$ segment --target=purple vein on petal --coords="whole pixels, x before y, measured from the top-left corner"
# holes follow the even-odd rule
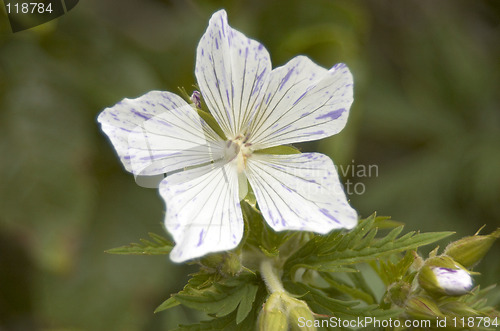
[[[261,83],[263,76],[265,73],[267,69],[268,68],[264,68],[261,73],[257,76],[254,89],[253,90],[251,95],[253,96],[257,91],[259,89],[260,91],[259,87],[261,87]]]
[[[146,120],[149,120],[150,118],[150,116],[145,115],[141,113],[134,109],[131,109],[131,112],[135,115],[140,117]]]
[[[279,90],[281,90],[283,86],[284,86],[291,76],[295,69],[295,67],[292,67],[285,76],[282,80],[280,84]]]
[[[321,210],[320,208],[321,213],[322,213],[330,219],[335,222],[339,224],[341,223],[332,215],[331,215],[327,209],[322,208]]]
[[[317,117],[316,119],[320,120],[321,119],[327,119],[334,120],[339,118],[346,110],[343,108],[339,109],[338,109],[325,114]]]
[[[203,228],[200,232],[199,236],[199,240],[197,244],[197,247],[201,246],[202,242],[203,244],[203,238],[204,230]]]
[[[299,97],[293,104],[294,107],[308,92],[309,90],[308,88],[303,94],[299,96]]]

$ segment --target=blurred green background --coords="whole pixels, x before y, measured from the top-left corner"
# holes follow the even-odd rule
[[[3,11],[0,23],[0,330],[165,330],[193,317],[181,308],[153,315],[154,308],[184,284],[191,269],[170,263],[167,257],[112,256],[103,251],[147,237],[148,232],[163,234],[164,206],[156,191],[137,186],[132,176],[124,171],[106,137],[100,131],[95,119],[100,111],[126,97],[137,97],[153,89],[175,91],[179,85],[190,90],[194,82],[195,49],[213,11],[226,7],[231,26],[264,43],[271,54],[274,66],[281,65],[300,53],[328,68],[338,62],[347,62],[355,77],[355,100],[347,128],[341,134],[322,141],[301,146],[305,150],[319,150],[330,155],[339,166],[378,166],[378,177],[346,176],[363,194],[351,194],[351,203],[364,218],[375,211],[406,223],[408,230],[454,230],[457,238],[475,233],[485,223],[487,233],[500,226],[500,2],[476,0],[342,1],[327,0],[249,1],[83,0],[65,16],[37,28],[13,34]],[[483,274],[476,278],[483,286],[498,282],[500,269],[498,242],[478,269]]]

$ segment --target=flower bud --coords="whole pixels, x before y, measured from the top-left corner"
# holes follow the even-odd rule
[[[281,299],[281,293],[275,292],[269,297],[259,315],[258,321],[259,329],[261,331],[284,331],[288,330],[288,318],[284,308],[283,303]]]
[[[408,314],[414,318],[421,319],[433,319],[437,317],[442,317],[443,315],[439,309],[436,303],[431,299],[426,297],[419,296],[417,297],[413,297],[407,300],[406,305],[407,309],[406,310]]]
[[[438,257],[429,258],[419,272],[418,277],[418,281],[421,287],[431,294],[455,296],[466,294],[473,286],[472,279],[467,270],[448,256],[436,256]]]
[[[471,267],[478,263],[490,249],[496,239],[500,238],[500,229],[499,229],[488,235],[477,235],[465,237],[449,244],[446,248],[444,254],[449,256],[466,268]]]
[[[289,313],[289,317],[291,325],[291,330],[296,331],[314,331],[318,329],[314,325],[315,319],[311,312],[309,308],[305,307],[297,307],[292,309]],[[305,321],[306,323],[301,327],[299,321]]]
[[[225,257],[224,262],[222,265],[220,271],[223,275],[235,276],[236,275],[241,271],[242,267],[241,263],[240,258],[237,254],[230,252],[229,252],[225,254]]]
[[[309,331],[316,330],[316,327],[314,325],[314,316],[311,310],[304,301],[294,298],[285,293],[282,293],[282,299],[287,311],[288,319],[290,325],[290,329],[296,331]],[[306,321],[305,325],[300,325],[299,321]]]

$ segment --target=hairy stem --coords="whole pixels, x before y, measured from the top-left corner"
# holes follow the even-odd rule
[[[264,259],[261,263],[260,268],[260,272],[263,279],[266,284],[268,289],[270,293],[281,292],[285,293],[286,292],[281,282],[280,276],[277,270],[274,265],[273,260],[269,259]]]

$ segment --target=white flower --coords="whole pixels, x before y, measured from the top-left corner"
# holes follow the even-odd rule
[[[162,179],[159,188],[168,208],[165,223],[177,244],[170,254],[172,261],[180,262],[202,256],[208,253],[233,249],[241,242],[244,226],[240,202],[246,193],[249,181],[265,220],[275,230],[301,230],[322,233],[341,228],[352,229],[357,223],[357,213],[348,204],[333,163],[327,156],[316,153],[277,155],[258,153],[261,149],[292,143],[315,140],[336,134],[345,126],[353,99],[352,76],[345,64],[338,64],[328,71],[303,56],[296,57],[283,66],[272,70],[269,54],[262,44],[248,38],[228,25],[226,12],[222,10],[214,14],[198,46],[195,73],[204,101],[225,135],[222,139],[198,114],[196,110],[177,95],[167,92],[152,91],[137,99],[126,99],[101,113],[98,118],[103,130],[110,138],[125,168],[141,179],[145,176]]]

